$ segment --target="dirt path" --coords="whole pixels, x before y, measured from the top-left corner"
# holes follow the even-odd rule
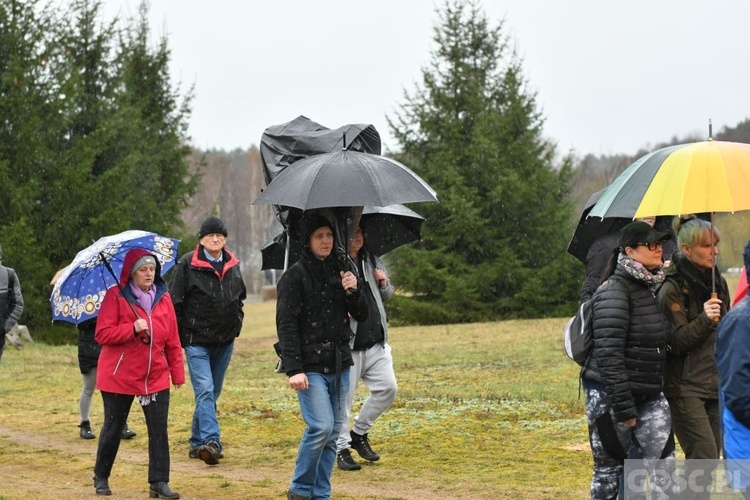
[[[90,478],[96,451],[96,440],[88,441],[62,436],[58,439],[42,432],[36,433],[10,428],[0,422],[0,499],[33,498],[95,498]],[[217,467],[210,467],[197,460],[172,456],[171,467],[174,488],[182,493],[182,498],[237,498],[222,492],[222,485],[236,483],[264,485],[267,492],[269,483],[274,485],[274,493],[248,494],[242,498],[285,498],[285,489],[289,479],[289,470],[282,471],[269,467],[248,467],[246,463],[232,463],[231,459],[225,460]],[[334,477],[334,499],[455,499],[456,495],[407,481],[396,484],[381,483],[375,485],[358,481],[355,474],[336,471]],[[147,498],[147,485],[140,489],[117,484],[117,474],[129,473],[134,468],[145,473],[147,452],[139,435],[131,441],[123,441],[118,452],[116,467],[110,483],[117,498]],[[189,478],[197,483],[212,481],[217,495],[192,496],[185,487],[186,481],[177,478]],[[66,465],[58,465],[61,458],[66,461]]]

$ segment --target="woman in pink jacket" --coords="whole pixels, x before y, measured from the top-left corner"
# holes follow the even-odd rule
[[[119,285],[108,288],[98,316],[95,339],[102,347],[98,363],[96,387],[100,390],[104,405],[104,422],[100,435],[94,474],[96,495],[111,495],[108,480],[120,443],[122,430],[127,420],[131,404],[136,396],[144,413],[149,437],[149,480],[151,498],[179,498],[179,494],[169,488],[170,461],[167,426],[170,394],[170,378],[176,389],[185,383],[182,352],[173,303],[161,275],[159,263],[155,256],[142,249],[133,249],[126,254]]]

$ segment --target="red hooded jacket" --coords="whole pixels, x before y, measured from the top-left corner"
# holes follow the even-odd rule
[[[174,307],[166,285],[161,276],[161,267],[157,259],[154,283],[156,290],[151,313],[147,313],[138,303],[129,285],[131,268],[139,258],[150,253],[142,249],[132,249],[126,255],[120,278],[120,286],[113,286],[108,289],[98,315],[95,338],[102,347],[98,364],[96,385],[99,390],[118,394],[137,395],[151,394],[170,388],[170,377],[174,385],[184,384],[185,380],[182,352]],[[133,325],[137,318],[128,302],[132,304],[139,317],[148,320],[151,339],[149,344],[145,344],[135,337]]]

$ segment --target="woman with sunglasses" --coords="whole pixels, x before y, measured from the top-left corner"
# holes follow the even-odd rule
[[[714,347],[718,322],[728,311],[730,302],[727,282],[714,267],[718,254],[719,232],[710,222],[691,216],[674,218],[673,228],[677,238],[678,250],[666,272],[667,277],[658,294],[660,306],[669,320],[672,334],[668,347],[665,393],[669,401],[675,433],[687,459],[718,459],[721,448],[721,438],[718,393],[718,374],[714,359]],[[710,473],[704,476],[710,485]],[[712,299],[712,291],[716,291],[717,297]]]
[[[665,465],[674,469],[674,441],[672,437],[670,413],[663,386],[669,325],[665,316],[659,308],[655,293],[665,278],[662,266],[662,242],[670,237],[669,233],[657,231],[646,222],[636,221],[628,224],[620,231],[618,246],[610,258],[609,277],[598,289],[593,299],[593,347],[581,375],[586,397],[586,411],[594,467],[590,492],[591,499],[612,499],[617,497],[622,485],[643,484],[623,478],[624,464],[631,446],[636,446],[645,460],[665,459]],[[666,476],[651,469],[651,487],[657,498],[672,487],[659,479]]]
[[[148,431],[149,466],[148,470],[149,494],[151,498],[180,498],[179,494],[169,488],[170,459],[167,426],[170,395],[170,378],[176,389],[185,383],[182,351],[174,307],[166,285],[161,276],[161,266],[155,256],[142,249],[132,249],[125,256],[119,284],[108,289],[102,303],[96,326],[95,340],[102,346],[97,369],[97,387],[101,393],[104,405],[104,422],[100,435],[94,472],[95,491],[97,495],[112,495],[108,481],[120,445],[121,433],[126,423],[131,404],[136,397],[143,411]]]

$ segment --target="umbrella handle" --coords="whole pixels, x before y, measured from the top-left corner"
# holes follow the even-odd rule
[[[718,295],[716,292],[712,292],[711,295],[711,299],[718,299]],[[720,318],[716,317],[712,319],[714,323],[718,323]]]

